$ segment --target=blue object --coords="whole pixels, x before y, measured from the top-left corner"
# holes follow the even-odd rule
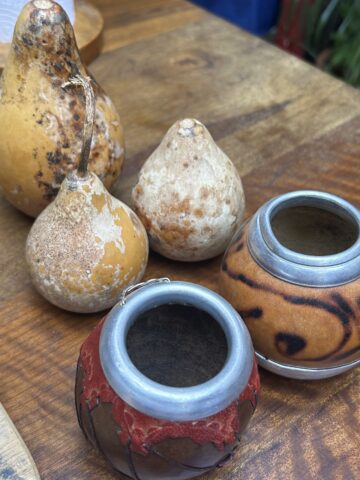
[[[279,0],[192,0],[193,2],[217,15],[218,15],[257,35],[265,35],[277,21],[279,10]]]

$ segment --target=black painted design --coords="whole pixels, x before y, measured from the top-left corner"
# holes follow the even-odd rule
[[[328,359],[340,351],[348,341],[352,333],[352,329],[350,321],[350,317],[355,317],[354,311],[352,309],[341,295],[336,292],[332,293],[330,297],[335,303],[326,302],[317,298],[305,297],[294,295],[288,295],[268,285],[257,282],[240,273],[231,271],[228,266],[225,259],[222,264],[222,269],[228,276],[234,280],[239,281],[251,288],[264,291],[279,296],[289,303],[299,305],[310,306],[319,309],[324,310],[330,314],[335,316],[340,320],[343,330],[343,336],[336,348],[332,351],[325,355],[313,358],[302,358],[303,361],[320,361]],[[350,354],[348,352],[341,355],[345,358]]]
[[[281,354],[290,355],[290,356],[295,354],[302,350],[306,347],[306,340],[302,337],[298,335],[290,333],[280,332],[275,337],[275,344],[277,349]]]
[[[298,305],[302,305],[311,306],[328,311],[328,312],[338,316],[342,323],[344,327],[350,326],[349,315],[345,313],[337,307],[333,305],[323,301],[309,297],[304,297],[289,295],[281,295],[284,299],[290,303]],[[351,326],[349,332],[351,335]]]
[[[257,307],[255,307],[255,308],[247,310],[238,310],[238,312],[243,319],[249,319],[251,318],[256,319],[261,318],[263,314],[263,310],[261,308]]]
[[[312,307],[324,310],[333,315],[337,316],[341,322],[343,329],[343,336],[337,347],[331,352],[327,354],[320,357],[312,358],[306,358],[302,359],[307,361],[314,360],[324,360],[328,358],[338,352],[347,342],[351,336],[352,330],[348,314],[344,312],[339,308],[329,303],[313,298],[288,295],[281,294],[282,298],[290,303],[298,305],[312,306]]]
[[[352,308],[349,304],[341,294],[337,292],[333,292],[330,296],[334,300],[344,313],[346,313],[348,316],[355,317],[355,314]]]
[[[334,355],[334,360],[341,360],[353,355],[354,354],[358,352],[360,352],[360,345],[358,345],[358,346],[351,349],[346,352],[344,352],[335,356]]]
[[[235,280],[240,281],[250,287],[256,289],[260,289],[266,291],[271,291],[273,290],[265,286],[262,286],[258,284],[244,275],[245,274],[231,272],[228,268],[226,262],[224,262],[223,265],[223,271],[227,273],[230,277],[231,278]]]

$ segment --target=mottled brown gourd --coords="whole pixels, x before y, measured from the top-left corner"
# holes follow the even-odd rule
[[[19,16],[15,29],[10,53],[0,82],[0,187],[8,201],[28,215],[37,216],[55,197],[66,174],[77,167],[82,141],[82,128],[85,112],[82,95],[74,89],[62,90],[61,85],[77,72],[86,75],[86,69],[81,61],[72,26],[64,10],[57,4],[49,0],[33,0],[26,5]],[[102,181],[109,189],[120,173],[124,158],[124,145],[123,132],[119,116],[110,99],[93,79],[96,102],[96,115],[89,167]]]
[[[124,288],[141,280],[146,267],[148,256],[148,241],[144,227],[131,209],[117,199],[111,196],[97,176],[92,172],[87,172],[87,166],[92,136],[94,116],[94,96],[89,79],[78,75],[64,85],[66,89],[80,84],[86,90],[87,112],[84,130],[82,152],[78,170],[69,173],[63,182],[56,198],[39,216],[35,221],[27,239],[26,250],[26,257],[33,283],[37,289],[47,300],[63,309],[81,313],[96,312],[112,307],[119,299]]]

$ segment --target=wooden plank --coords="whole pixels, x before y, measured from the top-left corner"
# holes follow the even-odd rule
[[[97,0],[105,19],[105,53],[91,66],[91,70],[113,99],[122,116],[127,142],[127,159],[123,175],[114,192],[126,201],[140,167],[174,121],[179,118],[193,116],[204,122],[243,175],[249,216],[266,200],[279,193],[300,188],[317,188],[340,194],[360,207],[360,145],[360,105],[359,92],[296,59],[181,0]],[[43,479],[48,480],[115,478],[102,459],[84,440],[76,421],[73,393],[76,360],[81,343],[99,319],[99,315],[83,316],[63,312],[50,305],[32,289],[24,262],[24,242],[32,222],[0,199],[0,353],[1,398],[30,449]],[[358,369],[336,378],[313,383],[286,380],[261,370],[262,399],[234,461],[222,469],[200,478],[211,480],[288,480],[354,480],[359,477],[360,373]],[[220,258],[194,265],[172,262],[152,253],[146,277],[168,276],[200,283],[216,290]]]
[[[0,478],[10,480],[17,480],[21,479],[32,480],[41,480],[38,472],[30,453],[3,406],[0,403]]]
[[[141,2],[137,1],[127,0],[116,2],[112,0],[93,0],[93,3],[98,5],[104,15],[106,26],[103,52],[112,51],[120,47],[155,37],[162,33],[172,31],[203,17],[206,15],[204,11],[182,0],[173,0],[168,2],[163,0],[149,0]]]

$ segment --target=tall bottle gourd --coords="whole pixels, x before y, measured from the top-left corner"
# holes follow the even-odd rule
[[[10,203],[27,214],[35,217],[54,199],[66,174],[77,168],[82,144],[82,127],[85,115],[84,101],[72,90],[64,91],[60,86],[76,74],[89,75],[81,61],[72,26],[63,8],[50,0],[32,0],[23,9],[16,24],[10,53],[0,83],[0,186],[3,194]],[[97,174],[108,189],[120,174],[124,156],[124,145],[123,132],[119,116],[112,102],[97,83],[92,78],[96,100],[96,113],[93,139],[89,164],[89,169]]]

